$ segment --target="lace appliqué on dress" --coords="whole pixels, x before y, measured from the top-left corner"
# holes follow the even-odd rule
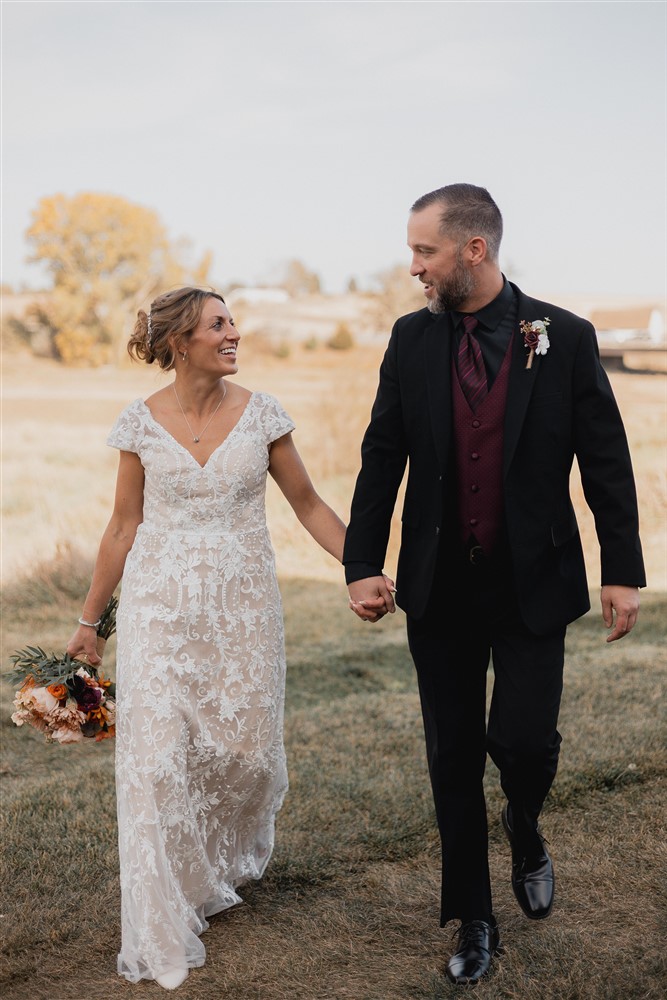
[[[110,446],[138,453],[145,471],[144,518],[126,562],[118,614],[116,767],[122,907],[122,945],[117,970],[131,981],[154,978],[174,965],[192,967],[204,964],[205,950],[199,936],[208,926],[207,917],[240,901],[236,889],[247,880],[261,877],[273,850],[275,818],[287,789],[283,731],[285,666],[282,609],[265,515],[265,490],[270,443],[295,427],[276,399],[264,393],[253,393],[238,423],[203,468],[153,417],[142,399],[134,402],[121,413],[107,441]]]

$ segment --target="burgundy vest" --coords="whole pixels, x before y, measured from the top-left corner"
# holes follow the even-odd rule
[[[472,535],[487,555],[492,552],[502,528],[504,507],[502,474],[503,452],[503,431],[512,347],[512,337],[501,367],[488,394],[473,413],[461,389],[455,362],[452,358],[452,388],[459,522],[462,541],[466,544]]]

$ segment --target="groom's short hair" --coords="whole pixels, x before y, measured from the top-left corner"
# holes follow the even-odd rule
[[[420,197],[413,205],[411,211],[416,213],[438,202],[443,207],[440,229],[441,233],[457,241],[461,246],[474,236],[482,236],[487,244],[488,256],[493,262],[497,260],[503,232],[503,222],[501,213],[493,199],[485,188],[465,183],[457,183],[442,187]]]

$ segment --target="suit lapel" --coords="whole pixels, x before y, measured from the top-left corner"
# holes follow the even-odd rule
[[[533,320],[543,318],[535,314],[535,307],[532,300],[528,298],[517,288],[513,286],[517,294],[517,320],[513,338],[504,426],[503,477],[507,475],[517,444],[542,358],[534,356],[532,367],[527,370],[528,351],[524,344],[524,339],[518,324],[523,320]]]
[[[448,456],[452,417],[451,408],[451,324],[447,314],[441,314],[433,317],[425,331],[425,346],[424,355],[427,395],[431,427],[436,452],[442,469],[446,466]]]

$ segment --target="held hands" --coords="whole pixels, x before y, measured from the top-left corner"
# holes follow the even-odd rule
[[[607,585],[601,588],[601,600],[603,620],[608,629],[613,629],[606,639],[607,643],[620,639],[630,632],[636,623],[639,609],[639,594],[637,588],[625,586]]]
[[[95,628],[80,625],[72,636],[65,650],[71,657],[86,661],[92,666],[97,666],[101,662],[101,658],[97,652],[96,646],[97,642],[97,633]]]
[[[395,590],[394,582],[384,575],[362,579],[350,584],[348,588],[350,597],[349,606],[363,621],[377,622],[388,613],[394,613],[396,609],[393,597]]]

